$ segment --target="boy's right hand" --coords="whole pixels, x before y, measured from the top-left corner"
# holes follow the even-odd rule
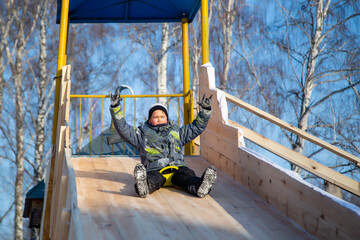
[[[212,95],[209,95],[211,96],[207,98],[207,96],[206,98],[204,93],[202,100],[200,101],[202,102],[198,102],[199,106],[204,109],[209,110],[213,109],[211,107],[211,101]]]
[[[118,87],[115,91],[115,94],[112,94],[110,90],[109,92],[111,105],[111,108],[114,108],[120,105],[120,101],[122,101],[122,98],[120,96],[120,90]]]

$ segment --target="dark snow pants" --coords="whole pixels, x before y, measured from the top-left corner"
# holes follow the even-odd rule
[[[189,186],[194,185],[197,187],[201,182],[201,178],[197,177],[194,171],[189,168],[185,166],[181,166],[174,174],[172,177],[172,184],[179,187],[184,189],[187,190]],[[159,189],[165,184],[166,180],[166,178],[158,171],[150,171],[148,172],[147,173],[147,178],[149,189],[149,193],[151,193]]]

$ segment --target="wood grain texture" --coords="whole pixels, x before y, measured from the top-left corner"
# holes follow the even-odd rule
[[[78,204],[81,214],[81,219],[86,239],[291,239],[312,239],[312,236],[307,233],[261,199],[237,182],[219,170],[217,181],[208,197],[198,198],[187,193],[181,189],[173,187],[162,188],[144,199],[137,196],[134,190],[133,169],[140,159],[127,157],[79,158],[72,158],[78,192]],[[205,168],[211,164],[200,157],[187,157],[186,162],[200,177]]]

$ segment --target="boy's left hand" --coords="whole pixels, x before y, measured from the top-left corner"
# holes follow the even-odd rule
[[[212,95],[208,98],[205,97],[205,94],[204,94],[202,99],[200,103],[199,101],[198,103],[201,108],[208,110],[209,110],[213,109],[211,107],[211,99],[213,95]]]

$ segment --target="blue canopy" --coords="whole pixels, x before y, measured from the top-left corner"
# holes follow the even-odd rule
[[[136,23],[159,22],[181,22],[182,17],[187,17],[189,22],[192,22],[201,5],[201,0],[69,0],[69,15],[70,23],[114,23],[118,22],[123,23]],[[56,22],[60,23],[61,6],[62,0],[57,0],[58,5],[57,10],[57,17]]]

